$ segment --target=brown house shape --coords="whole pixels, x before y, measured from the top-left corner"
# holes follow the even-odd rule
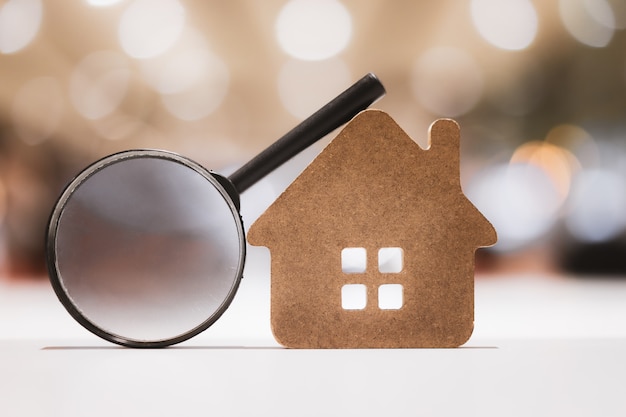
[[[474,317],[474,255],[477,248],[496,243],[496,231],[463,194],[460,183],[459,157],[460,135],[457,122],[443,118],[430,125],[430,149],[421,149],[384,111],[368,110],[356,116],[250,228],[248,238],[250,244],[269,247],[271,254],[271,319],[274,336],[283,346],[299,348],[363,348],[456,347],[465,343],[472,333]]]

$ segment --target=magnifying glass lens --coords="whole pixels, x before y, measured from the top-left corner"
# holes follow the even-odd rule
[[[61,198],[53,235],[56,247],[55,271],[57,278],[57,291],[72,314],[80,317],[81,323],[101,336],[125,341],[154,342],[190,337],[215,321],[228,305],[238,285],[245,253],[242,225],[237,209],[224,190],[209,172],[179,157],[156,155],[118,156],[102,161],[75,180]]]

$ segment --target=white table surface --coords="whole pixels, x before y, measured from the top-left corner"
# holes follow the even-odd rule
[[[232,306],[213,327],[190,341],[168,349],[144,350],[121,348],[96,338],[74,322],[58,302],[47,282],[11,282],[0,280],[0,416],[193,416],[197,415],[238,416],[342,416],[403,416],[626,416],[626,279],[583,279],[530,275],[499,277],[476,277],[476,329],[470,342],[460,349],[384,350],[292,350],[280,348],[272,338],[269,323],[269,282],[267,256],[261,251],[250,255],[243,283]]]
[[[133,350],[82,340],[54,340],[1,341],[1,411],[3,416],[193,416],[197,415],[238,416],[400,416],[623,416],[626,412],[626,340],[592,339],[474,341],[466,348],[439,350],[292,350],[282,348],[197,344],[158,350]]]

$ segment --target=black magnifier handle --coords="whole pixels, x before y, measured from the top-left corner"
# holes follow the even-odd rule
[[[231,175],[228,178],[238,193],[242,193],[276,168],[318,140],[350,120],[357,114],[386,93],[382,84],[374,74],[369,73],[319,110],[295,127]]]

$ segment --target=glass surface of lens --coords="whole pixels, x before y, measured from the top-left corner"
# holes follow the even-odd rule
[[[55,290],[72,315],[93,332],[118,343],[155,343],[187,338],[209,326],[229,304],[239,283],[245,255],[245,241],[238,210],[225,191],[208,171],[179,156],[159,151],[134,152],[138,153],[117,154],[96,164],[75,179],[62,196],[53,215],[49,235],[54,267]]]

